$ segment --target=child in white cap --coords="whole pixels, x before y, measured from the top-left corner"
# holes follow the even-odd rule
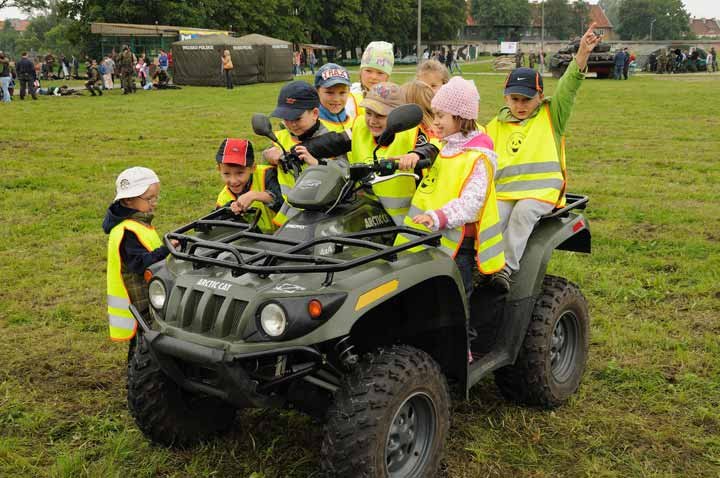
[[[116,195],[114,201],[108,208],[103,223],[104,233],[109,234],[107,266],[107,294],[110,338],[115,341],[128,341],[135,336],[137,324],[129,309],[131,303],[142,313],[148,310],[148,296],[144,276],[145,269],[151,265],[164,259],[169,253],[151,223],[160,197],[160,182],[156,174],[150,169],[143,167],[133,167],[123,171],[116,180]],[[177,246],[177,241],[173,241],[173,245]]]
[[[368,91],[374,86],[380,83],[389,81],[394,64],[394,59],[393,44],[382,41],[373,41],[368,44],[361,58],[360,71],[360,82],[351,84],[351,95],[348,99],[346,109],[352,117],[363,115],[365,112],[364,108],[360,105]]]
[[[422,230],[442,231],[440,249],[455,259],[461,274],[466,295],[470,296],[473,290],[473,268],[478,267],[481,273],[488,275],[502,269],[505,264],[493,178],[496,158],[492,141],[487,135],[477,130],[477,121],[480,96],[473,82],[459,77],[454,77],[439,89],[431,103],[434,113],[433,130],[442,139],[443,146],[428,174],[423,178],[412,199],[410,210],[405,220],[406,226]],[[399,233],[397,243],[406,242],[410,237]]]

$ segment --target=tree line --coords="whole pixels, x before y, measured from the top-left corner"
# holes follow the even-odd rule
[[[175,25],[202,28],[230,30],[239,34],[260,33],[296,43],[319,43],[337,46],[341,55],[349,51],[352,57],[370,41],[380,39],[394,43],[403,54],[414,52],[417,27],[417,0],[262,0],[201,0],[193,2],[182,0],[0,0],[0,7],[14,7],[33,12],[34,16],[26,32],[18,35],[7,22],[0,32],[0,49],[15,55],[23,50],[63,52],[69,54],[95,53],[97,38],[90,34],[90,22],[101,22]],[[484,38],[497,40],[505,37],[509,28],[523,36],[532,24],[539,7],[526,0],[426,0],[422,5],[422,41],[438,41],[458,39],[469,13],[480,28]],[[692,38],[689,26],[689,15],[681,0],[600,0],[599,5],[603,8],[622,39],[656,39]],[[589,23],[590,4],[584,0],[544,0],[546,35],[560,39],[568,39],[583,33]]]
[[[92,50],[94,39],[90,32],[90,22],[101,22],[172,25],[233,31],[238,34],[259,33],[297,43],[318,43],[336,46],[343,53],[348,51],[354,56],[357,49],[362,49],[371,41],[380,39],[394,43],[404,54],[414,52],[417,27],[417,0],[262,0],[203,0],[192,2],[175,0],[0,0],[0,7],[11,6],[32,10],[36,15],[26,33],[15,40],[14,49],[47,49],[77,53]],[[457,38],[466,19],[465,0],[431,0],[422,3],[422,21],[423,41],[447,40]]]

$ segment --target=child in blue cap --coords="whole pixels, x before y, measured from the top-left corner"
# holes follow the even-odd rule
[[[315,76],[315,86],[317,90],[320,102],[319,113],[320,120],[329,131],[341,132],[352,128],[354,118],[347,112],[346,107],[350,93],[350,89],[351,83],[349,73],[344,67],[333,63],[327,63],[318,70]]]

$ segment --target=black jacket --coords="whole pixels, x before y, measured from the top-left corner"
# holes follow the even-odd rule
[[[18,77],[23,80],[35,80],[35,67],[32,61],[24,56],[16,65],[16,70]]]
[[[143,274],[145,269],[156,262],[163,260],[169,253],[167,246],[162,246],[150,252],[142,245],[136,235],[132,232],[126,230],[120,246],[120,253],[124,269],[130,272],[138,274]],[[132,216],[137,216],[138,221],[149,225],[152,220],[152,216],[146,215],[138,211],[124,206],[119,201],[111,204],[107,210],[103,223],[103,230],[107,235],[118,224]]]

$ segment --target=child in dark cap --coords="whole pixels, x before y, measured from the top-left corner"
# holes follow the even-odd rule
[[[564,146],[564,132],[572,110],[575,97],[584,76],[589,55],[602,38],[593,33],[593,23],[581,39],[577,54],[558,83],[554,96],[550,98],[544,98],[542,78],[538,72],[529,68],[518,68],[509,75],[505,85],[505,105],[487,127],[487,133],[493,141],[498,155],[498,165],[495,175],[498,208],[505,249],[506,267],[492,276],[491,284],[500,291],[509,291],[511,275],[517,271],[529,237],[540,217],[565,204],[566,176]]]
[[[282,204],[282,198],[278,182],[276,169],[272,166],[255,164],[253,147],[250,141],[243,139],[227,138],[222,141],[216,155],[217,167],[225,184],[218,196],[216,203],[216,208],[229,206],[235,214],[240,214],[251,208],[256,208],[260,210],[260,217],[257,225],[263,233],[272,233],[275,229],[272,220]]]
[[[274,131],[281,146],[275,145],[263,151],[263,158],[273,165],[277,165],[282,154],[282,147],[288,152],[294,147],[309,139],[327,133],[328,129],[319,121],[319,108],[320,104],[317,91],[313,86],[303,81],[292,81],[284,86],[279,93],[276,109],[270,115],[281,119],[286,129]],[[299,212],[286,201],[287,195],[295,184],[295,178],[291,172],[280,169],[276,172],[282,195],[285,201],[273,220],[275,226],[281,226],[291,217]],[[306,156],[304,167],[319,164],[317,159]]]

